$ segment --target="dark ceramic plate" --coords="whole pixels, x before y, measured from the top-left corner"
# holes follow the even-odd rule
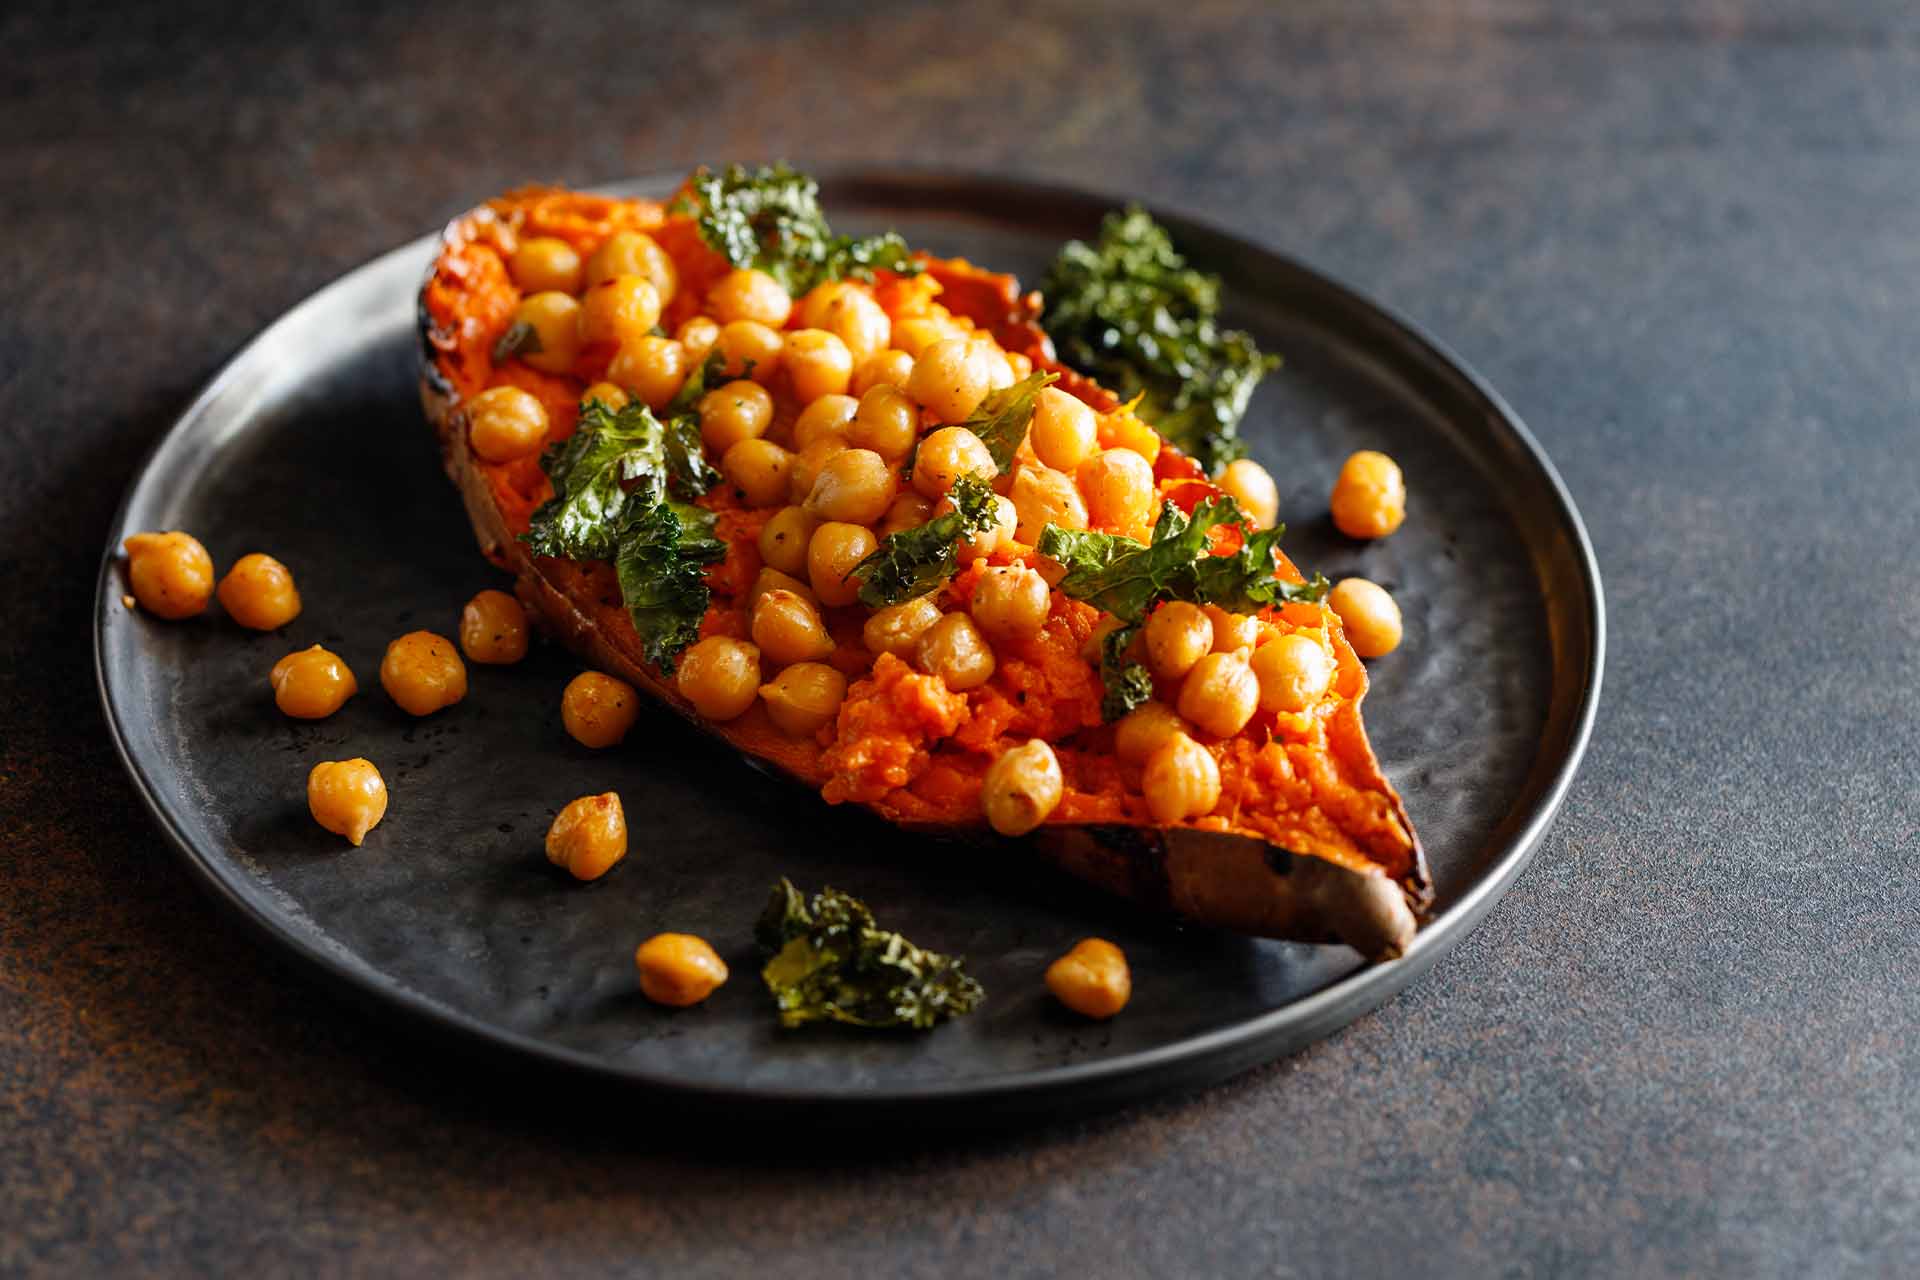
[[[365,265],[297,306],[243,350],[166,434],[127,497],[102,565],[96,620],[97,667],[109,725],[136,785],[195,875],[282,950],[347,990],[457,1041],[694,1101],[753,1102],[818,1115],[856,1108],[969,1116],[1078,1109],[1211,1081],[1306,1045],[1387,1000],[1462,939],[1521,870],[1553,815],[1585,747],[1601,682],[1604,619],[1597,570],[1579,516],[1543,454],[1499,398],[1434,340],[1353,292],[1259,247],[1169,216],[1188,253],[1226,276],[1233,319],[1288,362],[1259,392],[1245,428],[1254,454],[1278,476],[1293,558],[1332,577],[1359,572],[1392,589],[1407,620],[1401,650],[1371,665],[1370,734],[1430,851],[1438,893],[1435,913],[1408,957],[1368,968],[1352,952],[1223,936],[1151,918],[1018,857],[928,841],[772,781],[664,713],[648,713],[623,749],[597,755],[575,745],[558,725],[558,693],[578,665],[550,647],[513,669],[473,668],[468,700],[425,721],[398,712],[376,685],[385,642],[416,627],[452,634],[467,596],[500,580],[479,557],[416,400],[415,294],[435,243],[424,238]],[[758,979],[750,924],[779,875],[852,890],[919,943],[964,954],[990,994],[980,1012],[926,1035],[778,1031]],[[839,229],[900,229],[913,244],[1037,278],[1065,238],[1089,235],[1120,198],[970,177],[856,176],[828,182],[824,197]],[[280,634],[247,633],[219,614],[171,624],[123,608],[119,541],[136,530],[191,530],[223,567],[250,550],[271,551],[298,575],[306,612]],[[1373,546],[1343,540],[1324,517],[1330,479],[1348,451],[1383,447],[1411,477],[1411,514],[1402,532]],[[611,789],[622,794],[633,834],[629,859],[601,883],[577,885],[548,865],[540,847],[550,816],[574,796]],[[731,965],[734,978],[700,1009],[670,1013],[638,995],[631,956],[639,940],[666,928],[705,935]],[[1089,933],[1119,942],[1137,975],[1133,1004],[1111,1024],[1082,1023],[1055,1007],[1040,982],[1049,960]],[[359,755],[377,762],[392,791],[389,815],[359,850],[319,829],[305,812],[304,779],[314,761]],[[319,641],[349,660],[363,691],[330,721],[295,724],[275,711],[264,678],[278,656]],[[625,188],[660,195],[672,179]]]

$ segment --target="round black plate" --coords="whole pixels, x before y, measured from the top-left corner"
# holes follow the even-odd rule
[[[106,718],[135,783],[193,872],[280,948],[373,1002],[469,1042],[693,1100],[770,1103],[817,1113],[855,1107],[991,1115],[1090,1106],[1210,1081],[1300,1047],[1382,1003],[1462,938],[1527,862],[1585,749],[1600,686],[1604,624],[1597,568],[1578,516],[1548,461],[1497,395],[1429,337],[1353,292],[1262,248],[1169,216],[1182,247],[1227,280],[1232,320],[1288,362],[1260,391],[1245,427],[1254,454],[1278,476],[1293,558],[1332,577],[1361,572],[1393,590],[1407,619],[1403,648],[1375,664],[1366,717],[1377,749],[1423,836],[1439,888],[1435,914],[1405,959],[1366,968],[1352,952],[1229,937],[1153,919],[1019,857],[910,836],[765,777],[664,713],[648,713],[623,749],[595,754],[573,744],[558,724],[558,693],[578,665],[550,646],[513,669],[472,668],[468,700],[425,721],[400,713],[377,687],[377,663],[388,639],[417,627],[452,634],[464,599],[499,579],[480,558],[416,401],[415,297],[435,242],[422,238],[358,269],[291,310],[242,351],[166,434],[129,493],[101,566],[95,645]],[[750,926],[773,880],[850,889],[920,944],[964,954],[990,994],[980,1012],[926,1035],[778,1031],[758,979]],[[974,177],[849,176],[825,184],[827,207],[840,230],[900,229],[911,243],[1037,278],[1065,238],[1089,235],[1117,198]],[[176,528],[198,535],[222,567],[255,549],[278,555],[298,576],[306,612],[281,633],[250,634],[219,614],[171,624],[125,608],[118,545],[132,531]],[[1342,457],[1357,447],[1383,447],[1404,465],[1413,498],[1403,531],[1373,546],[1343,540],[1325,519],[1326,492]],[[622,794],[633,834],[629,859],[602,882],[580,886],[548,866],[540,845],[551,814],[577,795],[611,789]],[[1049,960],[1089,933],[1120,943],[1137,977],[1133,1004],[1111,1024],[1085,1024],[1058,1009],[1040,983]],[[703,1007],[677,1013],[649,1005],[636,990],[631,954],[641,939],[668,928],[707,936],[734,973]],[[314,761],[360,755],[377,762],[392,791],[389,815],[359,850],[317,828],[306,812],[303,780]],[[330,721],[295,724],[274,710],[265,675],[278,656],[319,641],[349,660],[363,691]],[[659,195],[672,178],[622,188]]]

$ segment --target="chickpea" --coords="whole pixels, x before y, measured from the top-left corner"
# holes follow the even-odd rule
[[[759,690],[770,718],[783,732],[798,738],[809,738],[835,719],[846,695],[847,679],[840,671],[821,662],[803,660],[787,667]]]
[[[929,498],[941,498],[962,475],[973,475],[990,480],[998,473],[993,458],[984,441],[970,429],[962,426],[947,426],[934,431],[923,439],[915,458],[912,479],[915,489]]]
[[[186,532],[139,532],[125,540],[131,590],[139,605],[159,618],[177,620],[203,613],[214,591],[214,565],[204,546]]]
[[[757,546],[764,563],[786,574],[799,574],[805,572],[807,548],[817,524],[816,520],[799,506],[786,506],[767,520],[758,537]]]
[[[1219,487],[1235,499],[1256,529],[1270,529],[1278,521],[1279,497],[1276,482],[1268,471],[1253,459],[1241,458],[1229,463],[1218,479]]]
[[[251,553],[238,560],[218,584],[218,598],[229,616],[243,627],[260,631],[276,630],[290,622],[301,613],[301,600],[290,571],[281,561],[262,553]]]
[[[581,340],[584,345],[624,346],[648,335],[658,322],[662,304],[658,292],[646,278],[634,275],[619,275],[589,288],[581,300],[580,323]]]
[[[1015,474],[1011,497],[1017,513],[1016,538],[1029,546],[1037,545],[1044,527],[1050,523],[1066,529],[1084,529],[1089,525],[1087,508],[1071,478],[1060,472],[1045,468],[1025,467]]]
[[[891,534],[921,526],[934,516],[935,505],[915,492],[905,491],[897,495],[876,527],[876,534],[883,538]]]
[[[840,607],[853,604],[857,598],[859,583],[849,577],[856,566],[878,547],[877,540],[869,529],[847,522],[830,521],[819,525],[810,541],[808,555],[808,575],[814,592],[821,604],[828,607]]]
[[[466,405],[469,441],[474,452],[486,463],[505,463],[538,453],[544,444],[549,428],[549,414],[539,398],[520,388],[511,386],[496,386],[476,394]]]
[[[1037,738],[1001,753],[985,773],[981,791],[981,804],[988,821],[995,831],[1006,836],[1022,836],[1042,824],[1060,803],[1064,790],[1064,779],[1059,761],[1048,742]]]
[[[863,629],[863,643],[872,654],[890,653],[905,660],[912,657],[920,637],[941,618],[941,611],[931,596],[923,596],[880,609],[868,618]]]
[[[993,675],[996,665],[994,651],[971,617],[960,611],[945,614],[920,635],[915,648],[915,660],[923,671],[941,678],[950,690],[961,692],[983,685]]]
[[[1085,1017],[1102,1020],[1116,1016],[1129,1001],[1131,993],[1130,969],[1120,948],[1102,939],[1088,938],[1083,940],[1049,966],[1045,976],[1046,988],[1067,1008]]]
[[[307,795],[311,816],[326,830],[345,837],[356,847],[361,845],[367,833],[383,819],[388,803],[387,788],[377,768],[363,757],[340,761],[324,761],[316,764],[310,772],[307,785]]]
[[[1353,453],[1342,466],[1332,490],[1330,504],[1333,521],[1342,533],[1357,539],[1373,539],[1388,536],[1399,528],[1405,517],[1406,489],[1402,469],[1387,455],[1378,451],[1364,450]]]
[[[1109,449],[1089,457],[1078,468],[1076,479],[1085,500],[1091,522],[1107,529],[1130,530],[1152,518],[1156,506],[1156,489],[1152,466],[1141,455],[1128,449]]]
[[[357,690],[357,681],[348,665],[335,654],[316,644],[308,649],[288,654],[273,666],[269,678],[277,707],[285,714],[296,719],[322,719],[336,712]]]
[[[762,597],[774,591],[787,591],[817,604],[812,587],[805,582],[770,566],[763,566],[757,575],[744,600],[746,615],[750,620]]]
[[[521,242],[509,259],[508,271],[516,286],[524,293],[556,291],[572,294],[579,292],[582,286],[583,266],[581,257],[570,243],[555,237],[534,237]]]
[[[1039,573],[1022,564],[987,567],[974,590],[969,611],[982,632],[996,641],[1031,638],[1039,633],[1047,620],[1051,598],[1048,586]]]
[[[1121,718],[1115,725],[1115,750],[1120,759],[1130,764],[1143,765],[1172,736],[1185,734],[1189,726],[1171,707],[1159,701],[1147,701]]]
[[[585,271],[585,282],[590,288],[621,275],[642,277],[651,283],[663,305],[676,295],[678,287],[678,272],[672,257],[650,236],[643,232],[624,230],[610,235],[589,257]]]
[[[554,819],[545,838],[545,850],[550,862],[565,869],[578,880],[591,881],[600,878],[626,856],[628,843],[628,834],[621,801],[615,792],[580,797],[567,804]]]
[[[974,341],[976,358],[982,361],[987,373],[988,394],[1001,390],[1012,385],[1017,379],[1007,354],[1002,350],[989,334],[975,334]]]
[[[828,461],[850,447],[843,438],[831,435],[823,435],[800,449],[796,455],[790,472],[789,501],[796,505],[803,504],[810,495],[822,469]]]
[[[763,386],[747,380],[735,380],[707,392],[698,403],[703,442],[710,453],[722,456],[738,441],[762,436],[770,425],[773,413],[773,399]]]
[[[708,316],[694,316],[683,322],[674,333],[674,338],[685,350],[690,367],[703,362],[717,342],[720,332],[720,325]]]
[[[1098,422],[1094,411],[1080,399],[1056,387],[1048,386],[1038,392],[1028,438],[1035,454],[1043,464],[1055,470],[1071,474],[1098,450]]]
[[[911,374],[914,359],[905,351],[891,348],[878,351],[867,357],[857,365],[849,389],[851,394],[862,397],[875,386],[886,385],[904,388]]]
[[[996,493],[991,499],[996,515],[995,524],[970,535],[957,546],[957,558],[961,564],[968,564],[991,555],[997,550],[1013,542],[1017,526],[1017,514],[1011,500]],[[956,510],[955,503],[948,497],[940,500],[932,511],[936,517]]]
[[[722,326],[712,349],[723,361],[722,374],[730,378],[749,378],[758,383],[767,383],[779,369],[784,344],[780,334],[769,327],[750,321],[735,321]]]
[[[1228,653],[1255,647],[1261,639],[1263,626],[1259,618],[1253,615],[1234,613],[1215,605],[1205,605],[1204,610],[1213,629],[1213,652]]]
[[[624,343],[608,366],[607,377],[655,411],[663,411],[679,392],[690,370],[686,349],[679,342],[648,333]]]
[[[1030,357],[1018,352],[1007,352],[1005,357],[1015,381],[1020,381],[1030,376],[1033,372],[1033,363]]]
[[[688,1007],[701,1003],[728,980],[728,968],[706,941],[693,935],[663,932],[647,940],[635,952],[641,990],[651,1001],[672,1007]]]
[[[1150,813],[1158,824],[1172,824],[1211,813],[1220,801],[1221,783],[1218,765],[1212,754],[1184,732],[1169,736],[1148,758],[1143,769],[1142,788]]]
[[[1239,732],[1251,718],[1259,704],[1260,686],[1242,652],[1208,654],[1196,663],[1182,684],[1177,704],[1181,716],[1206,731],[1220,737],[1229,737]]]
[[[1159,606],[1149,618],[1143,630],[1148,662],[1155,674],[1171,680],[1183,677],[1213,648],[1213,626],[1206,613],[1199,606],[1183,601],[1171,601]]]
[[[561,724],[569,737],[584,747],[602,750],[623,744],[639,716],[639,695],[630,683],[599,672],[582,672],[566,682],[566,689],[561,690]]]
[[[610,410],[616,412],[628,405],[630,398],[627,392],[612,382],[602,380],[593,384],[582,393],[579,403],[583,410],[589,402],[597,400]]]
[[[1318,702],[1330,685],[1334,671],[1332,660],[1321,645],[1305,635],[1288,633],[1257,649],[1250,664],[1260,686],[1260,704],[1266,711],[1296,713],[1306,710]]]
[[[526,657],[529,646],[529,631],[525,609],[513,595],[493,588],[476,593],[463,608],[459,634],[460,647],[468,660],[485,665],[503,665],[517,663]]]
[[[796,396],[804,404],[824,395],[846,393],[852,374],[853,358],[845,343],[835,334],[819,329],[801,329],[786,334],[782,358]]]
[[[878,521],[893,501],[899,487],[895,471],[878,453],[863,448],[849,448],[834,455],[821,466],[812,489],[803,505],[809,513],[823,520],[870,526]]]
[[[945,422],[958,423],[971,414],[990,389],[988,364],[976,346],[964,338],[951,338],[933,342],[918,354],[906,386],[907,393],[922,406]]]
[[[528,366],[546,373],[566,374],[571,372],[579,353],[581,304],[569,293],[546,291],[523,298],[513,314],[512,323],[526,325],[532,330],[538,350],[528,350],[518,357]]]
[[[751,635],[765,659],[779,667],[825,659],[833,653],[835,644],[812,601],[794,591],[775,589],[758,597],[751,614]]]
[[[760,682],[760,653],[755,645],[723,636],[710,636],[689,647],[681,655],[676,676],[677,689],[704,719],[718,722],[729,721],[744,713],[754,703]]]
[[[733,444],[722,458],[721,471],[750,507],[765,507],[782,503],[788,494],[793,456],[789,451],[765,438],[748,438]]]
[[[425,716],[461,701],[467,694],[467,676],[464,664],[452,643],[437,633],[417,629],[398,638],[387,646],[380,669],[381,685],[397,705],[414,716]]]
[[[1358,656],[1368,658],[1383,656],[1398,647],[1403,635],[1403,621],[1398,605],[1387,591],[1371,581],[1354,577],[1340,580],[1328,594],[1326,603],[1341,620],[1346,637]]]
[[[851,444],[872,450],[891,461],[902,461],[911,450],[919,434],[920,412],[912,400],[896,386],[879,383],[864,394],[848,427],[847,436]]]
[[[796,448],[803,449],[819,439],[830,437],[847,440],[860,402],[850,395],[830,394],[816,398],[801,411],[794,423],[793,438]]]
[[[778,330],[785,325],[792,311],[792,300],[786,289],[765,272],[750,268],[732,270],[713,285],[706,296],[706,310],[724,325],[736,321],[750,321]]]
[[[857,361],[887,347],[891,336],[892,322],[878,302],[863,287],[848,281],[831,281],[818,286],[807,294],[802,304],[802,322],[806,327],[827,330],[840,338]]]
[[[932,343],[960,337],[962,331],[951,320],[933,316],[919,316],[900,319],[893,324],[892,344],[916,361]]]

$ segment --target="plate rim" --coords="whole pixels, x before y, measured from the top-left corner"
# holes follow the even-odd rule
[[[197,420],[269,337],[368,272],[411,258],[425,275],[442,231],[428,232],[358,263],[279,313],[228,357],[143,454],[112,517],[98,575],[92,622],[95,685],[114,750],[147,811],[198,883],[263,941],[360,1005],[494,1053],[583,1074],[606,1084],[699,1103],[813,1111],[939,1109],[956,1104],[1078,1096],[1097,1103],[1159,1073],[1187,1069],[1167,1089],[1204,1085],[1292,1052],[1378,1007],[1420,978],[1476,928],[1536,855],[1589,749],[1604,678],[1607,624],[1603,583],[1593,543],[1569,489],[1525,422],[1483,375],[1421,324],[1369,294],[1261,241],[1185,211],[1080,186],[979,170],[894,165],[822,167],[814,170],[831,205],[833,188],[971,192],[1009,202],[1118,208],[1136,202],[1165,223],[1248,249],[1283,266],[1311,286],[1381,320],[1404,343],[1460,381],[1534,468],[1570,546],[1592,637],[1562,758],[1474,884],[1421,928],[1407,954],[1394,962],[1367,964],[1309,995],[1239,1022],[1109,1058],[985,1077],[847,1089],[707,1082],[613,1060],[496,1024],[415,991],[370,965],[349,963],[286,925],[231,884],[219,859],[204,855],[161,803],[161,788],[135,755],[114,696],[107,655],[109,618],[122,596],[119,536],[161,453]],[[663,170],[585,189],[621,197],[670,191],[688,170]]]

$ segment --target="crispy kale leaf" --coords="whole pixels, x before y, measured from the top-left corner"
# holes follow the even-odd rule
[[[1151,675],[1145,665],[1127,660],[1125,651],[1139,633],[1139,625],[1129,625],[1117,628],[1106,636],[1102,644],[1100,669],[1104,690],[1101,707],[1103,721],[1112,723],[1151,699],[1154,691]]]
[[[726,545],[711,535],[715,516],[705,509],[665,500],[651,505],[630,521],[621,539],[614,565],[624,601],[649,661],[670,673],[680,652],[696,640],[711,597],[704,575],[705,566],[725,557]]]
[[[822,281],[851,276],[870,280],[876,268],[909,275],[920,270],[902,239],[895,233],[863,238],[834,236],[819,205],[817,182],[781,163],[752,170],[734,164],[717,173],[702,167],[690,179],[693,199],[680,207],[695,209],[700,234],[707,244],[739,268],[755,267],[768,272],[796,297]]]
[[[1043,322],[1068,363],[1098,379],[1124,399],[1145,393],[1139,411],[1163,436],[1198,460],[1211,473],[1245,452],[1235,433],[1258,381],[1279,364],[1278,358],[1262,354],[1248,333],[1219,327],[1220,278],[1191,268],[1174,248],[1165,229],[1137,206],[1107,215],[1095,245],[1073,240],[1063,248],[1042,285],[1047,304]]]
[[[689,375],[667,408],[665,455],[669,489],[676,498],[687,502],[707,492],[720,479],[718,471],[707,459],[703,450],[698,405],[708,388],[719,384],[725,361],[716,353]]]
[[[992,491],[981,478],[964,475],[955,482],[949,494],[956,508],[919,526],[887,535],[876,550],[856,565],[848,576],[860,578],[859,600],[870,608],[881,608],[923,595],[943,585],[956,570],[958,545],[961,540],[994,527],[999,515]]]
[[[761,974],[778,1007],[782,1026],[792,1028],[815,1022],[835,1021],[863,1027],[928,1029],[945,1019],[972,1011],[985,996],[979,983],[964,973],[964,960],[923,950],[895,932],[879,930],[869,909],[857,899],[829,887],[809,900],[784,877],[776,886],[756,926],[756,941],[770,956]]]
[[[1058,375],[1050,372],[1036,372],[1021,380],[988,394],[968,417],[958,424],[972,431],[986,444],[999,472],[1004,474],[1011,465],[1014,454],[1027,436],[1035,410],[1037,396],[1040,390],[1057,380]]]

